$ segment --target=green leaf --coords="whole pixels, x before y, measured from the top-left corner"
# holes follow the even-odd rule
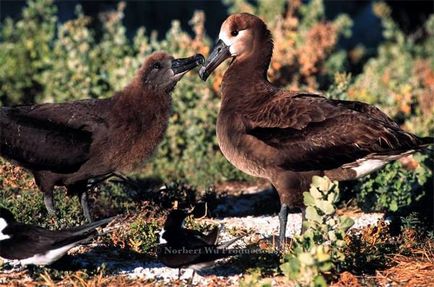
[[[341,216],[340,219],[340,228],[344,230],[346,232],[349,228],[353,226],[355,222],[354,221],[354,220],[347,216]]]
[[[316,287],[327,287],[327,283],[323,276],[322,275],[318,275],[314,278],[313,283],[313,285]]]
[[[322,272],[327,272],[331,270],[333,266],[333,263],[331,262],[326,262],[322,263],[319,267],[319,270]]]
[[[398,210],[398,204],[396,200],[392,200],[392,201],[389,206],[390,211],[394,211],[393,212]]]
[[[312,266],[314,263],[315,262],[314,259],[310,253],[304,252],[298,255],[298,259],[299,259],[301,263],[307,266]]]
[[[287,262],[280,265],[280,268],[285,275],[291,279],[295,279],[297,278],[300,271],[300,267],[301,265],[299,259],[293,256],[289,257],[291,258],[288,258]]]
[[[320,262],[324,262],[330,260],[331,258],[330,254],[327,252],[325,248],[321,245],[317,250],[316,255],[317,260]],[[327,250],[329,250],[328,248]]]
[[[322,219],[318,214],[315,208],[311,206],[308,206],[306,209],[306,219],[314,221],[321,223],[322,221]]]
[[[305,205],[307,206],[311,206],[315,205],[315,200],[312,195],[308,192],[303,192],[304,202]]]
[[[334,213],[335,211],[335,209],[332,204],[328,201],[323,200],[319,200],[318,202],[317,200],[316,206],[323,212],[327,215],[330,215]]]
[[[339,251],[338,250],[335,254],[335,259],[340,262],[344,261],[345,260],[345,256],[344,253],[343,253]]]
[[[336,231],[331,230],[333,231],[329,231],[328,234],[328,236],[331,241],[333,241],[337,240],[337,238],[335,232]]]
[[[338,197],[338,193],[336,192],[332,192],[328,194],[327,197],[327,201],[331,203],[335,203],[335,201],[336,201]]]
[[[312,179],[312,185],[316,187],[320,190],[324,192],[329,190],[331,184],[330,180],[326,177],[313,176]]]
[[[312,195],[314,199],[321,199],[323,196],[320,191],[319,191],[317,187],[313,186],[311,186],[309,191],[311,195]]]

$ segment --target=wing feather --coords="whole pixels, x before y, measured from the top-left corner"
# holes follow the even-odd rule
[[[60,104],[49,104],[30,106],[20,106],[9,108],[2,108],[0,114],[0,154],[6,158],[17,162],[27,168],[35,170],[49,170],[61,173],[75,172],[88,158],[91,145],[96,133],[107,128],[107,124],[103,117],[98,112],[102,110],[98,101],[93,100]]]
[[[266,103],[254,113],[247,111],[242,115],[247,134],[274,148],[274,161],[284,168],[296,171],[315,170],[325,170],[339,167],[346,163],[352,162],[367,155],[394,151],[399,152],[406,149],[413,148],[419,144],[419,138],[400,129],[399,126],[378,109],[372,106],[358,102],[330,100],[317,95],[303,94],[291,94],[287,92],[280,92],[273,100]]]

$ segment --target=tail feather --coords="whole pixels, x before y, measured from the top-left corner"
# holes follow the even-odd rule
[[[421,148],[424,148],[434,144],[434,137],[422,137],[424,138],[419,138],[421,142],[422,143],[418,146]]]
[[[249,248],[239,248],[223,249],[217,248],[212,250],[208,249],[204,255],[189,263],[188,265],[198,264],[202,263],[206,263],[205,264],[201,266],[197,266],[200,268],[204,266],[207,266],[206,262],[212,262],[216,260],[225,258],[235,256],[246,254],[255,254],[262,252],[262,250],[261,249]]]
[[[217,249],[225,249],[237,241],[246,236],[244,235],[237,237],[233,239],[227,241],[219,244],[217,247]]]
[[[87,233],[92,232],[97,228],[99,227],[107,224],[116,218],[117,216],[113,217],[112,217],[104,219],[97,221],[81,226],[69,230],[72,232],[72,236],[78,236],[83,235]]]
[[[97,234],[95,230],[96,228],[109,223],[116,217],[112,217],[104,219],[74,228],[67,230],[70,231],[66,233],[60,239],[53,244],[53,247],[60,247],[72,244],[75,246],[86,242],[92,238]]]

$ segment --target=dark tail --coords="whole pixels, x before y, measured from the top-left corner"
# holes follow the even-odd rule
[[[203,261],[208,261],[215,260],[228,257],[243,255],[247,255],[245,254],[251,255],[260,254],[264,252],[264,251],[258,248],[235,248],[225,249],[218,248],[214,249],[207,249],[204,257],[208,259]]]
[[[424,138],[420,138],[421,142],[421,143],[420,147],[425,148],[423,147],[427,147],[434,144],[434,137],[422,137]]]
[[[74,244],[74,246],[81,244],[86,242],[92,238],[97,234],[95,230],[96,228],[107,224],[112,221],[116,217],[111,217],[109,218],[103,219],[95,222],[84,225],[74,228],[67,230],[68,232],[62,240],[60,240],[53,244],[53,247],[60,247],[65,246],[69,244]]]
[[[422,151],[427,150],[431,152],[434,152],[434,148],[430,146],[434,145],[434,137],[421,137],[423,138],[419,138],[420,142],[416,151]]]
[[[116,218],[117,216],[113,217],[112,217],[104,219],[97,221],[84,225],[71,229],[69,230],[71,231],[73,236],[78,236],[93,232],[95,229],[99,227],[107,224]]]
[[[231,245],[245,236],[246,235],[242,235],[242,236],[237,237],[233,239],[227,241],[219,244],[217,247],[219,249],[225,249],[229,247]]]

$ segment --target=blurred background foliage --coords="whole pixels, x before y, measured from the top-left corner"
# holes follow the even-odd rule
[[[372,2],[369,6],[376,18],[381,23],[382,41],[374,52],[358,42],[349,50],[343,43],[351,41],[355,27],[351,16],[340,13],[331,18],[326,16],[324,2],[320,0],[266,1],[224,0],[228,13],[243,12],[254,13],[265,20],[274,37],[275,47],[268,77],[274,84],[289,89],[320,91],[332,98],[362,101],[377,105],[407,130],[422,136],[434,135],[434,14],[412,34],[405,34],[393,19],[391,8],[384,2]],[[182,28],[180,21],[174,19],[168,31],[163,35],[141,28],[133,34],[124,25],[125,8],[131,3],[119,3],[116,9],[100,13],[97,19],[87,16],[79,5],[72,20],[58,22],[57,7],[51,0],[29,0],[18,19],[5,18],[0,29],[0,105],[6,105],[60,102],[90,98],[106,98],[126,85],[147,55],[156,50],[164,50],[179,58],[201,52],[207,56],[214,39],[209,37],[205,28],[206,14],[201,11],[194,12],[189,23],[189,32]],[[219,105],[219,88],[225,67],[222,67],[204,84],[193,70],[177,86],[173,94],[173,111],[166,137],[152,160],[138,175],[160,177],[166,181],[182,178],[194,185],[203,186],[233,180],[253,180],[232,167],[220,153],[215,136],[215,126]],[[395,209],[399,207],[411,204],[432,192],[432,165],[421,159],[411,158],[402,164],[397,163],[365,179],[355,187],[361,202],[368,198],[377,201],[370,207]],[[390,198],[394,193],[399,199]],[[390,181],[399,182],[389,186]]]

